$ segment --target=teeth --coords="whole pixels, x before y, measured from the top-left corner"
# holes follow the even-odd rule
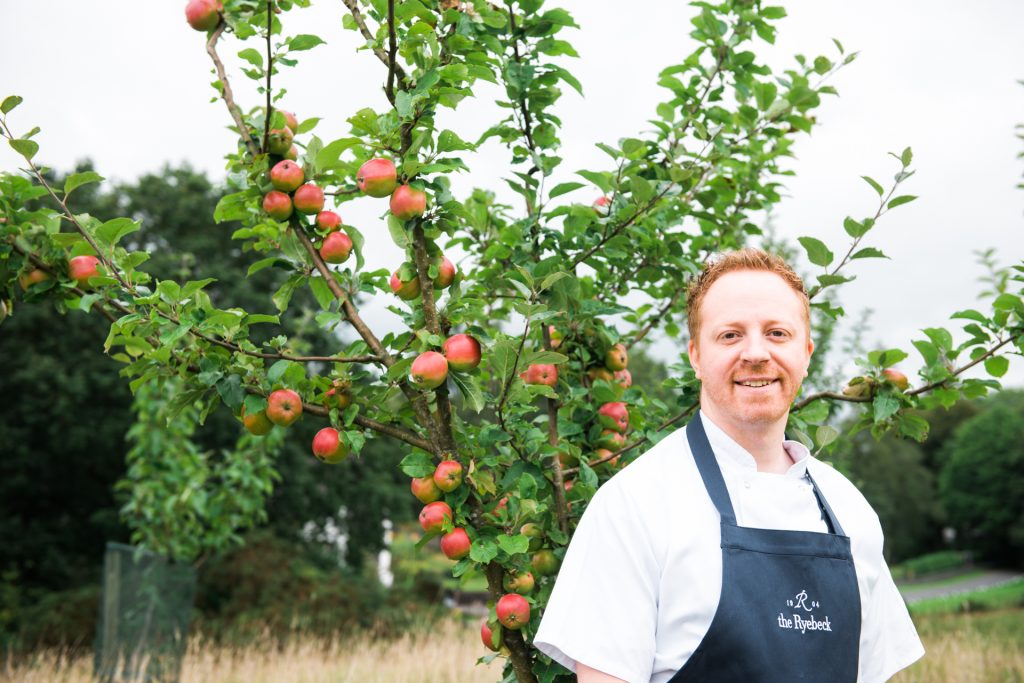
[[[771,380],[765,380],[761,381],[748,381],[740,382],[742,385],[752,387],[762,387],[771,384]]]

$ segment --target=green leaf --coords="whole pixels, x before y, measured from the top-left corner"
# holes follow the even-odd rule
[[[868,247],[869,248],[864,248],[854,253],[851,257],[851,259],[869,258],[889,258],[881,251],[879,249]]]
[[[1019,309],[1021,306],[1021,298],[1017,296],[1007,293],[1005,293],[998,296],[993,303],[993,307],[997,310],[1010,310]]]
[[[512,371],[515,362],[518,345],[510,340],[502,339],[495,343],[490,354],[490,364],[494,371],[495,376],[501,381],[504,382]]]
[[[38,144],[32,140],[22,139],[12,139],[8,142],[14,150],[30,161],[38,151]]]
[[[911,147],[906,147],[901,154],[900,159],[903,166],[906,167],[912,163],[913,155]]]
[[[253,48],[247,48],[242,50],[238,53],[238,57],[258,68],[262,69],[264,64],[262,53]]]
[[[815,432],[815,440],[821,449],[822,448],[826,447],[835,441],[838,437],[840,433],[838,429],[829,425],[820,425]]]
[[[527,359],[524,359],[524,364],[561,364],[568,361],[568,357],[554,351],[548,351],[544,350],[531,354],[527,354]]]
[[[289,41],[288,46],[291,51],[301,51],[308,50],[326,42],[316,35],[301,34],[294,37]]]
[[[316,167],[323,169],[329,169],[335,167],[339,164],[340,157],[345,151],[362,143],[362,139],[353,137],[351,138],[341,138],[333,141],[322,148],[316,156]]]
[[[104,178],[94,171],[86,171],[88,172],[74,173],[66,178],[64,186],[64,191],[65,197],[75,189],[86,184],[104,180]]]
[[[958,311],[951,315],[951,319],[967,319],[972,320],[984,324],[990,323],[989,319],[979,312],[972,309],[967,309],[962,311]]]
[[[994,377],[1002,377],[1007,371],[1009,367],[1009,360],[1004,356],[993,356],[988,358],[984,361],[984,365],[987,372]]]
[[[545,277],[540,286],[539,291],[544,291],[548,289],[563,278],[570,277],[569,273],[562,271],[558,271],[553,273],[552,273]]]
[[[275,293],[272,297],[272,299],[279,312],[282,313],[287,309],[291,298],[295,290],[305,277],[299,273],[290,277]]]
[[[481,412],[485,405],[484,397],[481,389],[475,376],[459,372],[453,371],[448,375],[455,383],[463,397],[466,403],[466,407],[477,413]]]
[[[875,422],[880,422],[887,419],[899,411],[900,407],[900,401],[896,398],[892,396],[882,394],[875,397],[873,404],[873,418]]]
[[[278,383],[285,374],[294,363],[296,362],[282,359],[275,362],[267,372],[267,379],[272,383]]]
[[[502,534],[497,537],[497,544],[501,550],[510,555],[528,552],[530,538],[522,534],[511,536]]]
[[[102,224],[96,231],[96,236],[99,241],[106,245],[115,245],[123,237],[140,229],[140,223],[127,218],[122,217],[113,219]]]
[[[310,277],[309,282],[310,288],[322,309],[326,310],[330,309],[331,305],[335,301],[335,297],[326,281],[321,277]]]
[[[236,412],[240,410],[246,394],[240,375],[230,374],[219,381],[216,386],[218,393],[223,401],[231,410]]]
[[[884,368],[892,366],[908,357],[908,354],[900,349],[888,349],[886,350],[878,350],[869,352],[868,356],[868,360],[871,365]]]
[[[473,145],[461,139],[458,135],[451,131],[446,129],[441,132],[438,137],[437,147],[437,151],[442,153],[446,152],[462,150],[470,150],[475,149]]]
[[[804,248],[808,255],[809,260],[815,265],[826,267],[833,261],[834,256],[822,241],[812,237],[799,237],[798,240]]]
[[[410,477],[418,478],[430,475],[434,472],[435,466],[430,455],[422,451],[414,451],[403,458],[399,465],[403,473]]]
[[[556,185],[549,193],[549,198],[554,198],[568,193],[585,186],[585,183],[573,182],[566,182]]]
[[[473,561],[481,563],[487,563],[494,559],[498,554],[498,547],[494,540],[490,538],[480,538],[472,542],[470,553],[470,557]]]
[[[241,220],[248,215],[247,205],[248,201],[248,197],[245,191],[226,195],[219,200],[214,212],[214,220],[218,223],[236,220]]]
[[[12,95],[4,99],[0,107],[0,112],[7,114],[20,104],[23,100],[23,97]]]
[[[887,206],[888,210],[904,204],[914,201],[918,197],[913,195],[904,195],[896,197],[889,202]]]
[[[407,91],[398,91],[395,97],[395,108],[399,115],[403,119],[408,119],[411,115],[413,111],[413,96]]]
[[[411,242],[410,238],[403,222],[394,216],[389,214],[387,221],[388,229],[391,236],[396,245],[402,249],[406,249],[410,246]]]
[[[876,192],[880,197],[884,194],[884,190],[882,186],[876,181],[870,177],[866,176],[861,176]]]
[[[870,222],[860,223],[850,217],[846,217],[844,220],[844,229],[851,237],[856,238],[860,237],[866,233],[872,226]]]
[[[266,314],[249,314],[245,316],[244,322],[248,325],[268,323],[275,324],[280,324],[280,320],[279,316]]]

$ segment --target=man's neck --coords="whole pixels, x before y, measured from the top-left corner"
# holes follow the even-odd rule
[[[783,445],[785,434],[786,419],[771,423],[739,423],[729,420],[715,412],[713,408],[709,409],[702,404],[701,412],[705,415],[728,436],[749,453],[755,460],[758,472],[785,474],[794,463]]]

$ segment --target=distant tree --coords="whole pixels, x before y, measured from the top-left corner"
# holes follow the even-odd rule
[[[1019,564],[1024,561],[1024,392],[1006,392],[985,401],[981,412],[958,427],[943,451],[945,463],[939,479],[939,489],[951,523],[960,531],[960,541],[966,547],[978,550],[984,557],[994,562]]]

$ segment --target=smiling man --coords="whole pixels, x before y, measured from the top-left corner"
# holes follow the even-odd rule
[[[577,674],[580,683],[625,681],[629,683],[824,681],[831,683],[874,683],[884,681],[923,655],[921,643],[882,556],[883,535],[876,515],[855,487],[839,473],[812,457],[800,442],[784,440],[789,411],[807,371],[814,345],[810,338],[809,303],[802,281],[779,257],[746,248],[710,261],[688,291],[690,361],[701,383],[700,410],[685,428],[672,433],[598,490],[580,522],[567,553],[534,644]]]

